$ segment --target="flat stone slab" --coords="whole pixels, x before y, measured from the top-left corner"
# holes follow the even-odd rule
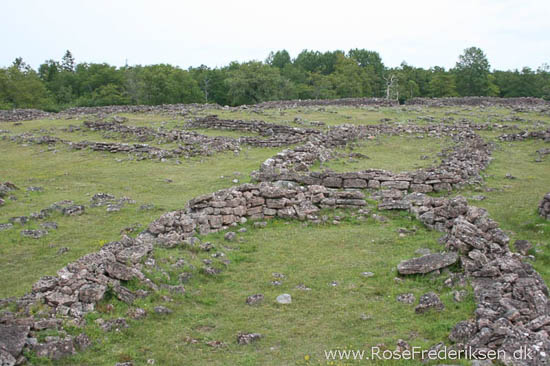
[[[22,351],[29,333],[29,327],[24,326],[10,325],[0,325],[0,343],[5,349],[8,352],[15,358],[19,356]]]
[[[439,253],[429,254],[400,262],[397,268],[400,274],[423,274],[452,265],[458,261],[458,254],[454,252],[448,252],[446,253]]]

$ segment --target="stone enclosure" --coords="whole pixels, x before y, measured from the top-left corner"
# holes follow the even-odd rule
[[[469,205],[463,197],[431,197],[429,193],[450,192],[469,183],[481,181],[480,173],[490,164],[493,147],[475,132],[496,128],[487,124],[459,123],[454,124],[337,126],[324,129],[298,128],[258,121],[224,120],[213,115],[188,121],[184,129],[164,130],[124,125],[124,121],[86,121],[81,128],[99,131],[108,131],[136,138],[143,142],[160,139],[181,144],[177,149],[165,150],[142,144],[133,144],[67,141],[51,136],[17,135],[12,142],[53,145],[64,144],[76,150],[88,149],[116,153],[134,153],[153,158],[187,157],[225,151],[239,151],[242,145],[269,147],[298,146],[284,150],[263,162],[253,174],[255,182],[231,187],[191,199],[184,209],[163,214],[135,238],[123,236],[120,240],[106,244],[98,251],[87,255],[59,270],[56,276],[46,276],[37,281],[28,294],[18,299],[0,299],[0,304],[15,303],[20,313],[0,313],[0,365],[22,364],[22,352],[26,347],[54,360],[88,347],[91,341],[84,335],[37,342],[37,334],[42,331],[83,324],[84,318],[110,290],[121,301],[131,304],[138,298],[147,296],[163,287],[178,293],[186,292],[185,287],[155,283],[144,273],[155,247],[171,248],[181,246],[203,250],[200,235],[232,229],[252,219],[261,227],[264,220],[277,218],[323,223],[321,211],[340,207],[365,212],[366,197],[377,198],[379,209],[406,211],[426,226],[442,233],[441,242],[445,247],[444,253],[430,254],[402,262],[397,269],[404,276],[431,272],[458,263],[462,269],[460,276],[472,283],[476,305],[474,317],[456,324],[449,336],[456,349],[471,347],[482,352],[502,351],[506,354],[505,365],[539,365],[547,363],[550,352],[550,308],[548,288],[540,276],[525,259],[526,253],[511,252],[507,235],[484,209]],[[377,169],[339,173],[311,171],[313,164],[334,158],[336,148],[384,134],[411,136],[418,135],[448,137],[453,141],[452,147],[443,151],[440,165],[408,172],[394,172]],[[498,105],[548,108],[547,103],[530,98],[504,101],[490,98],[451,98],[440,100],[413,99],[410,104],[427,105]],[[266,102],[252,108],[290,108],[303,105],[387,105],[385,100],[314,101]],[[162,106],[158,107],[116,107],[68,110],[66,114],[129,112],[138,111],[185,113],[185,106]],[[191,131],[196,128],[229,130],[258,134],[236,138],[207,136]],[[516,134],[502,134],[501,141],[513,141],[532,138],[550,141],[550,131],[530,131]],[[49,116],[35,111],[14,111],[0,115],[0,119],[24,120]],[[422,296],[417,312],[441,308],[436,293]],[[521,347],[534,351],[535,359],[520,362],[511,357]],[[541,216],[550,220],[550,194],[545,194],[538,209]],[[39,319],[30,315],[30,308],[37,303],[45,304],[50,311]],[[101,325],[106,331],[127,327],[125,320],[121,318]],[[18,187],[3,182],[0,186],[0,207],[5,196]],[[238,344],[247,344],[262,336],[258,334],[238,334]],[[137,281],[144,289],[132,292],[127,286],[128,281]],[[206,264],[203,271],[215,276],[219,270]],[[128,316],[137,317],[144,315],[137,310]],[[166,314],[170,309],[159,309],[157,314]]]

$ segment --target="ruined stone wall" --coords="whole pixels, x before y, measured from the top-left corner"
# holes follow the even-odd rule
[[[518,133],[508,134],[504,134],[498,137],[502,141],[522,141],[528,139],[540,139],[546,142],[550,142],[550,128],[545,131],[522,131]]]
[[[490,153],[491,147],[475,134],[463,132],[455,136],[457,143],[453,149],[446,154],[439,166],[433,168],[421,169],[412,172],[398,173],[375,169],[356,172],[337,173],[333,172],[306,172],[320,154],[318,146],[302,147],[292,150],[286,150],[267,160],[261,165],[260,170],[254,173],[253,177],[260,181],[271,181],[284,180],[306,185],[322,185],[332,188],[379,188],[428,193],[429,192],[449,191],[463,184],[472,178],[477,178],[479,172],[487,166],[490,160]]]
[[[457,106],[507,106],[511,107],[532,106],[550,106],[550,102],[544,100],[544,99],[528,97],[509,98],[489,97],[448,97],[446,98],[411,98],[406,101],[406,105],[420,105],[434,107]]]
[[[57,144],[62,144],[76,150],[90,149],[93,151],[101,151],[113,153],[122,153],[136,155],[140,159],[165,159],[179,157],[208,156],[217,152],[228,151],[240,151],[240,145],[238,140],[226,137],[211,137],[199,134],[195,132],[189,132],[179,131],[182,133],[172,134],[173,133],[166,134],[166,137],[181,143],[178,147],[169,150],[155,147],[147,144],[104,142],[96,142],[84,141],[74,142],[47,135],[35,135],[30,133],[8,136],[2,136],[1,139],[20,144],[44,144],[53,146]]]
[[[49,118],[66,118],[83,116],[95,114],[96,115],[106,115],[118,113],[141,113],[168,114],[176,116],[185,116],[192,110],[194,111],[208,109],[218,109],[223,108],[216,104],[167,104],[165,105],[121,105],[94,107],[78,107],[70,108],[58,113],[52,113],[34,109],[22,109],[0,110],[0,121],[19,121]]]
[[[0,316],[0,336],[14,333],[19,341],[7,351],[0,347],[0,355],[10,361],[19,358],[24,347],[30,347],[41,356],[55,359],[83,348],[90,342],[83,336],[39,342],[28,341],[36,332],[46,329],[63,327],[58,317],[64,317],[74,324],[82,324],[86,313],[92,311],[110,287],[118,299],[130,304],[137,298],[160,288],[142,272],[144,261],[148,259],[155,246],[168,247],[194,245],[196,236],[227,229],[249,220],[279,218],[319,221],[319,209],[340,207],[357,208],[366,206],[364,188],[376,189],[381,188],[379,210],[408,210],[427,226],[445,233],[442,240],[447,250],[459,254],[464,273],[472,281],[476,304],[475,319],[458,323],[449,336],[457,348],[471,346],[477,350],[504,350],[508,358],[522,346],[534,352],[535,359],[518,362],[511,359],[504,361],[511,365],[539,365],[546,361],[550,350],[550,306],[548,302],[548,290],[542,279],[522,255],[510,252],[508,237],[488,215],[485,210],[470,206],[462,196],[450,199],[430,197],[420,192],[450,190],[478,177],[479,172],[487,166],[490,160],[491,147],[472,131],[460,127],[423,130],[439,134],[448,132],[457,144],[446,155],[438,167],[402,173],[371,169],[362,172],[297,174],[297,163],[301,162],[306,172],[319,155],[331,150],[320,143],[336,147],[359,136],[365,138],[375,130],[345,126],[322,134],[310,133],[304,148],[288,150],[277,157],[281,163],[263,165],[280,170],[259,169],[266,181],[256,184],[244,184],[197,197],[189,201],[185,209],[164,214],[134,239],[125,236],[121,240],[107,244],[98,251],[87,255],[61,269],[56,276],[44,276],[33,286],[31,292],[15,301],[19,308],[28,310],[32,303],[43,302],[53,310],[44,317],[16,317],[13,313]],[[125,285],[130,280],[137,281],[150,290],[131,291]],[[166,286],[172,291],[185,292],[182,285]],[[126,322],[117,318],[115,325],[108,323],[101,325],[108,328]],[[212,267],[205,267],[206,273],[216,273]]]
[[[143,240],[148,240],[164,246],[174,246],[186,239],[198,234],[203,235],[220,230],[224,230],[237,223],[246,222],[243,218],[256,220],[276,217],[306,220],[318,220],[315,214],[322,208],[351,207],[361,207],[366,205],[364,192],[356,191],[343,191],[330,189],[319,185],[313,185],[306,187],[293,185],[290,189],[274,183],[260,183],[258,184],[246,184],[218,191],[214,193],[197,197],[189,202],[185,210],[167,213],[150,225],[146,233],[141,234],[139,238]]]
[[[399,105],[398,101],[392,100],[388,100],[384,98],[343,98],[339,99],[321,99],[299,100],[274,101],[264,102],[257,104],[238,107],[236,108],[280,108],[285,109],[302,107],[319,106],[394,106]]]
[[[93,114],[105,115],[117,113],[163,113],[176,116],[189,114],[193,110],[218,109],[224,108],[235,109],[262,109],[277,108],[284,109],[304,107],[325,106],[351,106],[355,107],[368,106],[399,106],[398,101],[381,98],[343,98],[337,99],[289,100],[264,102],[253,105],[245,105],[237,107],[222,107],[216,104],[176,104],[152,106],[148,105],[132,105],[89,107],[78,107],[70,108],[59,113],[51,113],[33,109],[0,110],[0,121],[18,121],[48,118],[62,118],[88,115]],[[508,98],[486,97],[451,97],[449,98],[412,98],[407,101],[406,105],[441,106],[494,106],[527,107],[531,106],[550,107],[550,102],[537,98]]]
[[[453,329],[449,337],[458,349],[469,347],[480,352],[491,350],[505,352],[506,358],[499,360],[507,365],[539,365],[546,364],[550,350],[550,304],[548,300],[548,289],[543,280],[521,254],[511,252],[508,246],[510,239],[494,220],[490,219],[485,209],[467,205],[467,200],[460,196],[452,199],[434,198],[418,193],[413,193],[400,200],[400,209],[408,210],[427,226],[446,233],[441,240],[449,251],[458,252],[465,275],[471,280],[476,303],[475,319],[459,322]],[[514,353],[523,347],[530,351],[534,359],[519,360],[513,358]]]

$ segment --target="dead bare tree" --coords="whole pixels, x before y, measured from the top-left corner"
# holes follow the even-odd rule
[[[208,103],[208,92],[209,78],[207,77],[205,77],[202,82],[201,89],[203,90],[205,97],[205,102]]]
[[[399,99],[398,80],[397,75],[391,74],[389,76],[385,77],[383,77],[386,83],[386,98],[387,100],[394,99]],[[392,95],[395,95],[395,98],[392,98]]]

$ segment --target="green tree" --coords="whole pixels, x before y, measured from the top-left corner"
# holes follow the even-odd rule
[[[453,97],[458,95],[456,88],[456,84],[455,75],[451,73],[445,71],[445,69],[440,67],[434,67],[432,70],[432,77],[429,83],[428,88],[428,96],[433,97]]]
[[[282,69],[287,65],[291,63],[291,58],[289,54],[286,50],[281,50],[283,51],[278,51],[275,53],[271,52],[266,60],[266,64]]]
[[[335,66],[335,71],[330,75],[334,90],[337,96],[342,98],[355,97],[360,97],[364,95],[364,90],[368,92],[370,86],[364,70],[360,67],[355,59],[345,57],[344,55],[338,55],[338,59]]]
[[[62,59],[61,63],[61,67],[64,71],[73,72],[75,68],[75,60],[72,54],[69,50],[67,50]]]
[[[282,77],[278,69],[256,61],[252,61],[238,65],[232,64],[226,82],[228,86],[228,92],[230,104],[234,105],[258,103],[264,101],[282,99],[287,99],[291,88],[290,82]]]
[[[379,97],[384,95],[385,91],[385,83],[384,79],[386,68],[378,52],[362,49],[352,49],[348,51],[348,57],[355,59],[361,67],[365,70],[369,83],[370,87],[368,92],[365,96]]]
[[[49,94],[44,84],[35,71],[20,58],[17,58],[10,67],[0,69],[0,107],[5,109],[8,108],[29,108],[50,109],[54,108],[54,103]]]
[[[336,98],[337,94],[333,88],[333,84],[330,77],[319,73],[311,73],[309,77],[310,88],[311,90],[311,95],[313,99],[329,99]]]
[[[459,60],[456,64],[455,70],[457,87],[459,94],[465,96],[484,96],[494,94],[495,90],[493,85],[491,85],[489,76],[490,74],[490,65],[486,56],[482,50],[476,47],[471,47],[466,49],[465,49],[463,54],[459,56]]]

